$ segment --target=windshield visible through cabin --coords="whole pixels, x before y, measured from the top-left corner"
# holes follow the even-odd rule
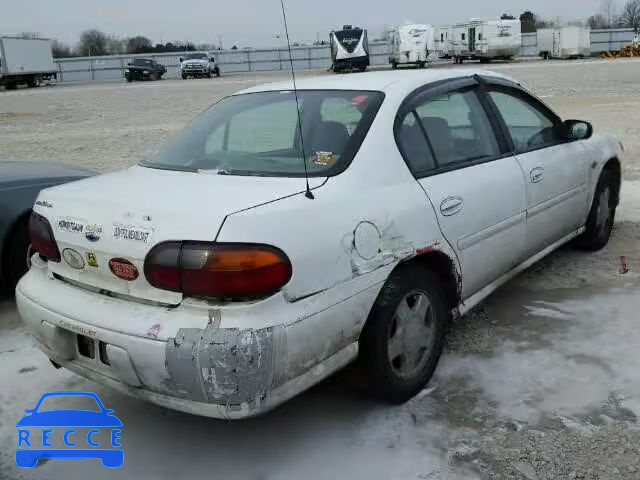
[[[309,176],[330,176],[343,170],[356,154],[382,102],[383,94],[379,92],[361,91],[319,91],[305,90],[298,92],[302,130],[300,135],[295,93],[291,91],[264,92],[232,96],[221,101],[198,117],[183,130],[143,161],[140,165],[155,168],[187,171],[216,170],[221,174],[276,176],[301,176],[305,174],[305,161]]]
[[[188,60],[207,60],[207,54],[203,53],[191,53],[185,55],[185,59]]]

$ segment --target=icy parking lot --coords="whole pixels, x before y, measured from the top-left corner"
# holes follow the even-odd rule
[[[434,380],[418,397],[402,407],[381,406],[366,399],[356,373],[349,369],[263,417],[231,424],[166,410],[120,394],[63,370],[55,370],[44,356],[32,346],[10,298],[0,302],[0,454],[0,478],[74,479],[78,478],[299,479],[445,479],[449,478],[560,479],[640,479],[640,294],[640,61],[554,62],[488,66],[519,79],[565,117],[590,120],[597,131],[616,135],[625,145],[627,155],[624,173],[623,202],[609,247],[593,255],[562,248],[495,293],[474,312],[452,323],[447,348]],[[0,153],[2,159],[63,161],[107,172],[133,164],[158,143],[220,97],[247,86],[283,78],[284,74],[272,73],[207,80],[88,84],[0,93]],[[15,468],[16,422],[47,390],[83,390],[96,392],[107,408],[113,408],[123,423],[124,468],[115,471],[102,468],[97,460],[50,460],[29,471]],[[628,257],[630,273],[620,274],[620,256]]]

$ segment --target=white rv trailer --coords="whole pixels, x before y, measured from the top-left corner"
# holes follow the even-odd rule
[[[559,58],[564,59],[589,57],[591,54],[591,32],[589,27],[568,26],[559,28],[539,29],[537,32],[537,42],[540,56],[546,59],[553,58]]]
[[[479,60],[483,62],[494,60],[510,60],[519,55],[521,44],[521,22],[517,20],[497,20],[493,21],[471,20],[470,22],[441,27],[438,31],[437,38],[443,58],[453,58],[456,63],[461,63],[465,60]]]
[[[414,24],[408,24],[406,25],[398,26],[388,32],[389,54],[389,62],[394,69],[401,65],[414,65],[420,68],[424,67],[435,48],[434,43],[434,29],[432,25]]]
[[[332,61],[332,68],[334,72],[341,72],[347,70],[357,70],[364,71],[370,63],[367,30],[356,27],[354,28],[350,25],[346,25],[340,30],[330,32],[330,41]]]

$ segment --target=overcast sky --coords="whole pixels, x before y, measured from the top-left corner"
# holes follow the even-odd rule
[[[225,48],[237,43],[241,47],[273,46],[279,44],[275,34],[283,31],[279,0],[2,0],[0,10],[0,33],[38,32],[41,36],[58,39],[71,44],[76,43],[79,33],[84,29],[95,28],[120,36],[146,35],[155,42],[163,41],[186,40],[196,42],[217,43],[220,34]],[[517,16],[527,8],[542,17],[568,20],[577,18],[585,19],[599,9],[601,0],[450,0],[443,1],[407,0],[378,1],[373,0],[285,0],[292,41],[311,42],[319,35],[323,40],[331,29],[349,23],[368,28],[372,37],[379,34],[384,26],[410,21],[437,25],[466,20],[470,18],[495,18],[504,12]]]

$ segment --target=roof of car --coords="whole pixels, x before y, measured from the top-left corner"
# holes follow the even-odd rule
[[[509,77],[494,71],[470,68],[442,68],[438,69],[405,71],[381,71],[347,75],[321,75],[297,79],[296,84],[298,90],[340,90],[387,91],[398,88],[408,89],[417,88],[423,85],[449,79],[461,78],[476,75],[498,78],[517,82]],[[237,94],[255,93],[269,91],[293,90],[293,81],[286,81],[257,86],[237,92]]]

